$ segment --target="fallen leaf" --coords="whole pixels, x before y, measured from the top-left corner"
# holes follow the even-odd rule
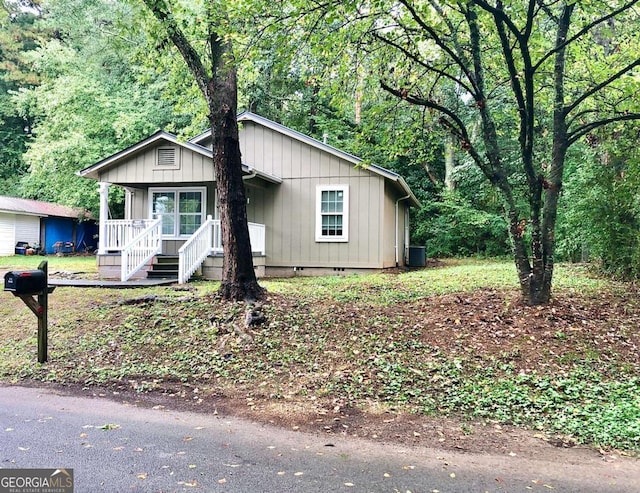
[[[197,481],[193,480],[194,481],[184,482],[178,482],[178,484],[190,487],[194,487],[198,486],[198,485]]]
[[[193,437],[189,436],[185,436],[187,437],[183,437],[183,441],[185,442],[192,441],[193,439]]]
[[[98,429],[104,430],[108,430],[119,429],[121,425],[109,423],[99,427]]]

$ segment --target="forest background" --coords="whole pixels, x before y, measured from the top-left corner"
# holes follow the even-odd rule
[[[165,40],[142,3],[122,0],[1,0],[0,19],[0,193],[99,210],[96,184],[74,173],[142,139],[162,128],[186,139],[207,129],[207,109],[181,58]],[[232,3],[230,18],[238,23],[233,31],[238,53],[240,109],[247,109],[403,175],[423,205],[412,216],[412,243],[426,245],[428,256],[507,256],[512,252],[502,199],[463,149],[446,134],[436,114],[424,107],[413,106],[381,89],[379,67],[384,65],[385,52],[349,41],[358,31],[341,29],[333,49],[313,41],[329,27],[342,21],[324,16],[321,24],[295,23],[294,8],[285,10],[286,2],[274,2],[274,11],[267,11],[268,4],[247,0]],[[624,278],[640,277],[640,153],[637,146],[640,128],[636,121],[604,127],[573,145],[567,156],[556,232],[558,260],[573,261],[592,260],[607,273]],[[111,211],[114,217],[121,215],[122,197],[112,193]],[[473,130],[473,115],[461,104],[458,116]],[[639,52],[638,37],[626,38],[625,49]],[[186,24],[197,31],[198,16],[190,17],[182,11]],[[552,113],[552,101],[546,108],[543,101],[535,110],[542,115]],[[634,26],[615,26],[619,33]],[[443,99],[456,95],[440,94]]]

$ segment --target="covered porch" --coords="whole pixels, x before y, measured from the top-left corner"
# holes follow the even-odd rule
[[[100,187],[100,203],[99,242],[97,255],[98,269],[102,278],[117,278],[124,282],[134,278],[142,278],[161,261],[175,263],[176,272],[171,271],[179,283],[186,283],[200,269],[205,278],[218,279],[222,266],[222,248],[220,220],[209,214],[205,217],[205,212],[214,208],[215,200],[207,202],[207,192],[210,187],[186,187],[137,189],[125,188],[125,219],[108,219],[108,197],[111,184],[101,182]],[[266,254],[266,226],[260,223],[248,222],[250,239],[258,276],[264,268],[264,258]],[[144,208],[148,218],[135,218],[134,197],[137,192],[149,206]]]

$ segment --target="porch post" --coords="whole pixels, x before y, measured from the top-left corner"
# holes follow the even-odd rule
[[[106,254],[107,234],[108,208],[108,200],[110,183],[104,182],[99,182],[100,204],[99,229],[99,243],[98,254],[101,255]]]
[[[125,219],[133,219],[133,208],[134,190],[125,186]]]

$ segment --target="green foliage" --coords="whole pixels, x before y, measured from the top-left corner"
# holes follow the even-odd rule
[[[595,259],[605,273],[619,277],[636,279],[640,277],[640,174],[640,156],[637,145],[637,129],[633,127],[624,132],[618,132],[616,140],[595,142],[592,147],[584,147],[572,157],[565,189],[566,208],[562,211],[559,236],[559,254],[566,258],[574,260]]]
[[[493,257],[506,255],[509,251],[508,229],[506,221],[502,215],[485,212],[476,208],[458,193],[444,193],[442,201],[431,203],[421,209],[415,238],[420,242],[422,241],[426,244],[429,257],[439,257],[479,255]]]
[[[76,172],[123,148],[129,146],[159,129],[183,121],[172,112],[171,100],[164,98],[167,80],[163,75],[135,65],[135,53],[144,43],[144,39],[136,36],[130,10],[125,4],[85,0],[50,0],[46,6],[45,14],[39,21],[42,27],[57,34],[27,53],[39,76],[40,84],[32,87],[22,85],[12,100],[21,118],[31,122],[32,137],[23,158],[30,170],[20,183],[21,196],[98,210],[98,195],[95,183],[77,176]],[[112,210],[116,211],[123,195],[111,194]]]
[[[19,179],[27,170],[23,157],[31,126],[29,119],[19,115],[17,107],[11,97],[11,93],[21,87],[31,87],[38,84],[38,76],[31,68],[27,53],[34,49],[44,33],[38,26],[36,13],[19,11],[14,3],[3,2],[0,12],[0,195],[17,195]]]

